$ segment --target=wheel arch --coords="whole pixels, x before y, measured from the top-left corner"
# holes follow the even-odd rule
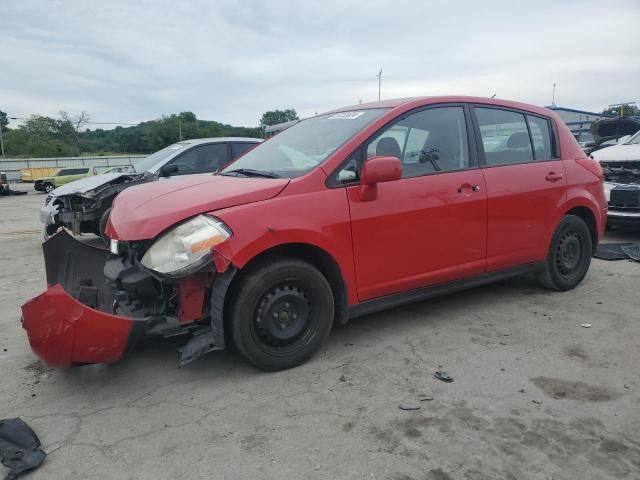
[[[263,250],[256,254],[241,266],[232,281],[225,299],[225,318],[229,318],[226,310],[238,286],[245,275],[260,264],[282,258],[295,258],[306,262],[318,269],[327,280],[333,293],[335,305],[334,324],[344,325],[348,319],[348,299],[347,284],[338,263],[334,257],[324,249],[314,244],[300,242],[280,244]]]

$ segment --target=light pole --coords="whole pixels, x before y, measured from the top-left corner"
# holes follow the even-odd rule
[[[378,77],[378,101],[382,100],[381,99],[381,84],[382,74],[382,70],[381,68],[379,72],[376,76]]]
[[[1,154],[4,159],[5,156],[4,143],[3,139],[2,126],[0,123],[0,148]]]

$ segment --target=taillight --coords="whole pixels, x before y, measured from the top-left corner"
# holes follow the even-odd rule
[[[577,163],[592,173],[601,180],[603,180],[604,176],[603,170],[601,166],[598,161],[591,158],[580,158],[576,159]]]

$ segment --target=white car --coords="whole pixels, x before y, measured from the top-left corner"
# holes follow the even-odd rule
[[[608,212],[607,223],[611,225],[628,225],[633,224],[640,225],[640,130],[625,141],[593,152],[590,157],[599,161],[604,171],[604,182],[605,193],[608,203]]]

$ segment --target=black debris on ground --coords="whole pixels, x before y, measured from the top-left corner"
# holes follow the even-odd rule
[[[435,372],[434,377],[444,382],[450,383],[453,382],[453,378],[451,377],[445,372],[441,370],[439,370]]]
[[[41,444],[39,439],[35,433],[24,421],[19,418],[0,420],[0,462],[10,469],[5,478],[7,480],[16,480],[22,473],[39,467],[47,455],[41,448]]]
[[[612,261],[613,260],[618,260],[631,259],[640,262],[640,243],[616,242],[614,243],[602,243],[598,245],[593,256],[599,259]]]

